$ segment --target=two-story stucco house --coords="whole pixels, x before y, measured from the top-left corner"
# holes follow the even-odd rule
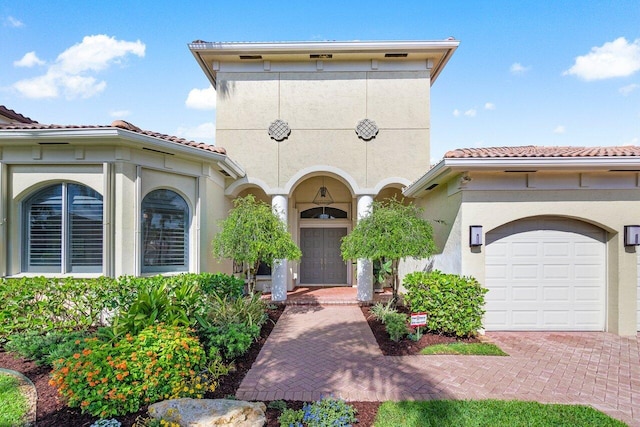
[[[434,167],[430,166],[430,90],[458,46],[458,40],[433,41],[224,43],[194,42],[188,46],[217,93],[216,148],[142,130],[120,120],[109,126],[46,126],[6,114],[7,124],[0,124],[0,219],[0,275],[7,276],[26,274],[150,274],[158,272],[231,270],[230,263],[217,264],[210,254],[210,240],[235,197],[252,194],[274,206],[304,254],[299,262],[282,262],[260,279],[274,300],[286,300],[286,292],[297,286],[357,286],[358,299],[366,301],[374,296],[370,261],[344,262],[339,254],[340,239],[349,233],[374,200],[395,196],[408,198],[421,207],[434,225],[438,254],[429,260],[406,260],[403,272],[431,268],[476,277],[488,288],[486,328],[496,330],[603,330],[634,336],[639,324],[638,259],[636,251],[640,201],[640,147],[519,147],[454,150]]]

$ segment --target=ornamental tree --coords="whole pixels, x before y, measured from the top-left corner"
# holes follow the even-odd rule
[[[343,238],[341,246],[341,253],[344,260],[352,260],[361,259],[391,261],[391,268],[393,296],[394,300],[398,297],[398,267],[399,261],[408,257],[419,258],[426,258],[432,255],[435,249],[431,224],[420,216],[424,210],[412,204],[405,205],[402,200],[394,199],[386,199],[382,201],[374,201],[370,208],[369,215],[360,219],[350,234]]]
[[[215,235],[212,243],[214,257],[232,259],[246,267],[249,291],[253,295],[255,288],[257,271],[260,263],[264,262],[272,266],[280,259],[297,260],[301,258],[301,251],[294,242],[285,225],[269,205],[256,199],[252,194],[234,200],[234,207],[226,218],[220,222],[221,231]]]

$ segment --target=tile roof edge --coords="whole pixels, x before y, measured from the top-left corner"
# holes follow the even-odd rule
[[[0,105],[0,114],[10,119],[12,119],[21,123],[30,124],[34,124],[38,122],[15,111],[10,109],[3,105]]]
[[[51,130],[98,129],[113,129],[119,131],[125,131],[173,143],[192,148],[227,156],[226,149],[213,145],[191,140],[176,136],[141,129],[134,125],[124,120],[115,120],[109,125],[64,125],[32,123],[14,123],[0,124],[0,130]]]

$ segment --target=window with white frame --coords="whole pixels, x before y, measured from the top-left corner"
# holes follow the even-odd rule
[[[103,257],[103,198],[99,193],[87,186],[71,183],[58,183],[38,191],[26,199],[23,205],[23,222],[25,230],[23,236],[23,270],[28,272],[51,273],[102,273]]]
[[[161,272],[188,271],[189,211],[186,201],[176,192],[166,189],[160,189],[151,192],[144,197],[142,204],[142,216],[141,220],[142,238],[142,273]]]

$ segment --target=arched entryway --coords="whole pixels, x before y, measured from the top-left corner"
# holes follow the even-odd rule
[[[303,180],[294,190],[292,196],[295,208],[299,245],[302,251],[302,258],[299,263],[298,284],[302,286],[351,286],[353,279],[353,273],[351,265],[342,259],[340,248],[342,238],[348,234],[352,227],[352,217],[354,198],[349,188],[337,178],[326,176],[314,176]]]

